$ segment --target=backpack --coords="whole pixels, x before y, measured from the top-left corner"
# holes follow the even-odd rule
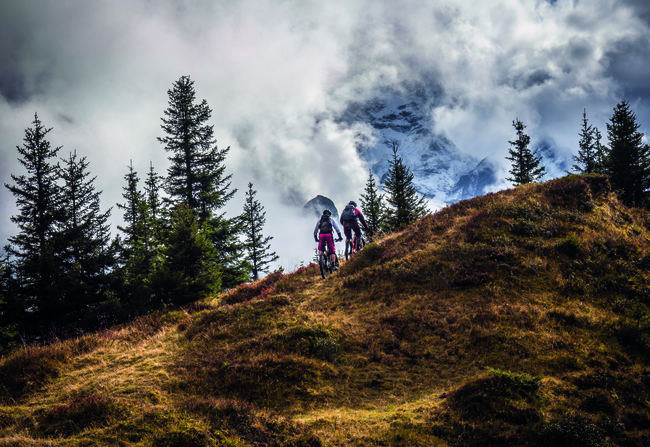
[[[355,208],[356,209],[354,205],[347,205],[341,215],[341,221],[353,221],[357,219],[355,212]]]
[[[331,217],[323,216],[322,215],[319,226],[320,233],[325,234],[331,234],[332,232],[332,224],[330,218]]]

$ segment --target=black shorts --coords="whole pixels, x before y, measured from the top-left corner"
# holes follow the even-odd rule
[[[353,229],[355,234],[359,239],[361,236],[361,230],[357,221],[358,220],[353,220],[355,221],[345,221],[343,224],[343,228],[345,236],[348,239],[352,239],[352,231]]]

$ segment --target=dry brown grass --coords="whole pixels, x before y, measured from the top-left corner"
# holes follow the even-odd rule
[[[644,445],[649,435],[650,367],[649,309],[650,219],[648,213],[623,207],[610,192],[602,177],[592,176],[525,186],[463,202],[426,217],[401,232],[371,244],[324,281],[312,265],[291,274],[277,274],[181,310],[156,314],[80,341],[30,349],[0,362],[0,373],[37,365],[31,375],[0,409],[0,437],[81,446],[92,438],[111,445],[117,432],[132,445],[167,445],[175,439],[202,445],[253,445],[257,441],[273,445],[450,445],[537,445],[575,441],[580,445]],[[80,432],[55,439],[41,428],[43,415],[100,400],[126,406],[125,414],[106,409]],[[520,390],[518,380],[528,375],[543,377],[540,388]],[[164,427],[173,427],[173,439],[164,434]],[[255,429],[241,431],[242,420]],[[114,414],[124,414],[122,422],[114,420]]]

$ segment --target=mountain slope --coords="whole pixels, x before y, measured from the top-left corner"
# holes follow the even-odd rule
[[[643,446],[650,440],[650,329],[647,316],[650,293],[650,214],[624,207],[611,192],[605,176],[570,177],[529,185],[464,201],[422,219],[401,232],[366,246],[362,252],[324,281],[313,266],[287,275],[278,273],[192,307],[149,316],[124,327],[45,347],[30,347],[0,361],[0,445],[92,445],[277,445],[502,445]]]
[[[450,140],[436,131],[432,112],[439,103],[439,98],[442,94],[439,87],[423,82],[405,82],[400,85],[381,89],[369,99],[351,102],[338,119],[339,125],[354,129],[362,128],[357,137],[357,150],[363,160],[367,163],[382,184],[388,172],[388,160],[392,158],[392,145],[396,142],[400,149],[399,155],[414,173],[414,183],[418,191],[423,194],[438,208],[493,191],[504,184],[507,173],[491,155],[482,159],[476,158],[470,151],[484,152],[488,148],[481,147],[460,149]],[[546,137],[538,141],[533,134],[535,143],[530,150],[538,150],[538,155],[542,156],[548,179],[564,175],[573,163],[573,156],[570,151],[561,148],[550,138]],[[509,146],[504,140],[504,147]]]

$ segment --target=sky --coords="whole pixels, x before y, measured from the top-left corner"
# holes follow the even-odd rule
[[[360,129],[340,127],[336,119],[350,102],[368,99],[380,89],[408,81],[435,83],[442,94],[429,113],[436,131],[450,139],[462,151],[480,157],[491,156],[507,165],[508,140],[515,139],[512,122],[516,117],[525,123],[532,142],[551,141],[562,150],[577,153],[582,111],[603,133],[614,106],[623,99],[630,102],[644,133],[650,132],[650,3],[645,0],[411,0],[310,1],[306,0],[63,0],[0,0],[0,180],[13,185],[10,174],[23,174],[16,149],[37,112],[62,158],[75,150],[87,159],[105,210],[111,206],[114,236],[122,215],[116,207],[130,162],[143,179],[150,163],[163,175],[168,167],[167,154],[157,139],[170,88],[182,75],[192,76],[198,100],[205,99],[213,111],[211,121],[219,147],[230,147],[226,165],[238,192],[224,209],[228,217],[242,212],[247,184],[251,181],[266,212],[266,231],[284,269],[292,269],[312,257],[315,219],[301,217],[299,207],[318,194],[328,196],[341,207],[364,190],[367,167],[354,150]],[[17,213],[14,196],[0,188],[0,242],[17,233],[9,217]]]

